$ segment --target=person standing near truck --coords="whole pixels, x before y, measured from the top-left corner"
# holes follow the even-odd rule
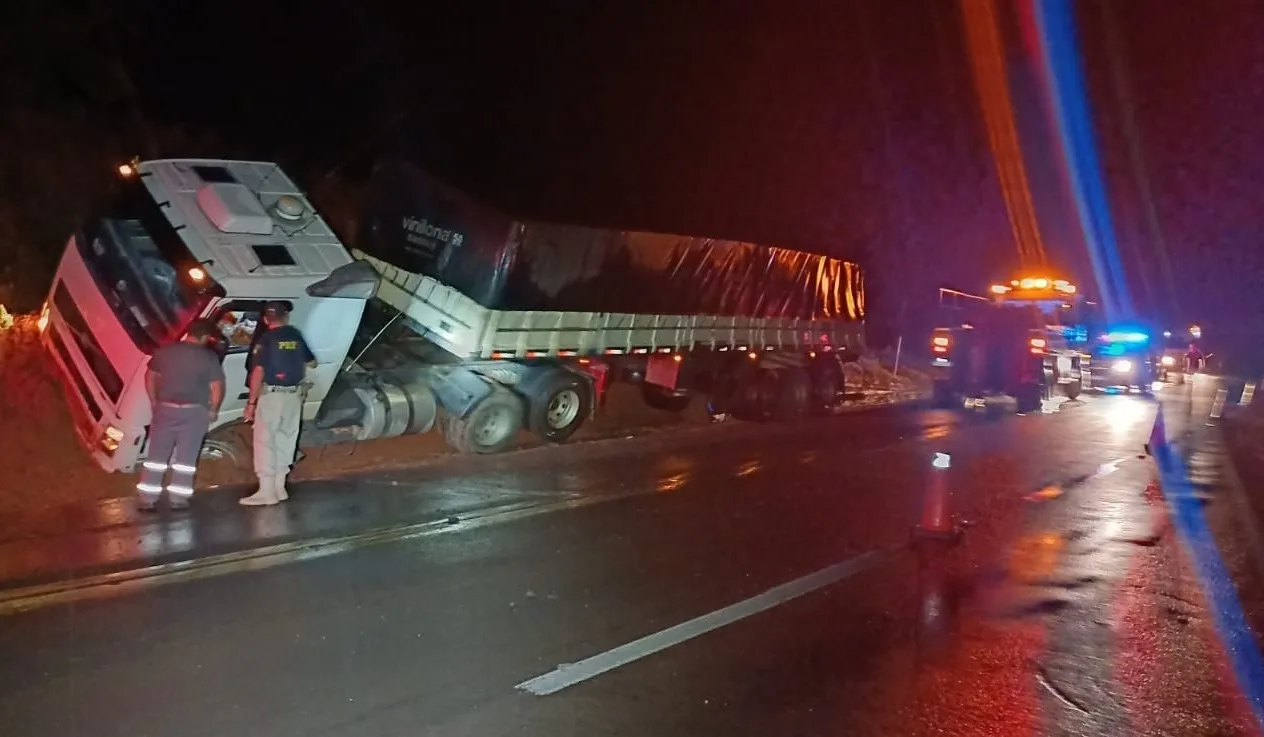
[[[147,459],[142,464],[141,474],[136,487],[139,495],[139,508],[143,511],[154,511],[164,489],[164,478],[171,472],[165,486],[171,510],[186,509],[194,492],[193,482],[202,445],[209,426],[216,416],[224,396],[225,376],[218,356],[208,343],[216,329],[214,325],[201,319],[192,323],[181,341],[160,347],[151,357],[146,382],[152,413]]]
[[[271,506],[289,498],[284,483],[294,460],[302,417],[306,369],[316,367],[317,363],[301,331],[288,323],[289,309],[284,302],[270,302],[265,307],[263,316],[267,329],[252,350],[249,379],[249,399],[245,412],[245,421],[253,423],[253,451],[255,468],[260,488],[253,494],[240,500],[244,506]]]

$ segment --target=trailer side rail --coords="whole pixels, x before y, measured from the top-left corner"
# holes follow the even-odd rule
[[[464,294],[430,277],[414,274],[353,249],[353,256],[372,265],[382,279],[377,296],[402,314],[414,330],[458,357],[485,359],[615,354],[668,353],[705,348],[716,350],[819,350],[826,351],[859,350],[863,342],[863,323],[854,321],[802,320],[787,318],[755,318],[697,315],[666,315],[589,312],[496,310],[484,307]]]

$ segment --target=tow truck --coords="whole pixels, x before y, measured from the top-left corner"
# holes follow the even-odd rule
[[[1085,369],[1089,361],[1086,349],[1097,322],[1096,304],[1086,299],[1070,281],[1042,276],[1024,276],[1003,284],[992,284],[988,297],[947,289],[940,289],[940,306],[944,321],[934,331],[931,340],[934,399],[942,407],[987,408],[998,399],[1011,398],[1020,414],[1038,411],[1044,401],[1058,393],[1075,400],[1085,388]]]

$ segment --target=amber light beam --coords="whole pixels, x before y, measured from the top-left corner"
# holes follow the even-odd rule
[[[960,0],[975,85],[996,166],[1001,189],[1021,263],[1025,267],[1044,267],[1045,255],[1021,151],[1008,85],[994,0]]]

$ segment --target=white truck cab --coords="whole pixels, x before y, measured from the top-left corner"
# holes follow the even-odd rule
[[[304,409],[305,418],[314,417],[340,369],[363,313],[366,301],[376,291],[375,279],[342,281],[341,288],[310,289],[353,261],[345,247],[289,177],[274,163],[188,159],[152,161],[121,166],[119,188],[104,212],[90,218],[70,239],[50,290],[42,339],[62,371],[78,434],[105,470],[131,471],[142,458],[150,415],[144,380],[150,354],[161,344],[179,338],[192,320],[201,316],[215,320],[223,336],[226,393],[216,426],[240,421],[247,397],[245,361],[265,302],[278,299],[292,304],[292,323],[303,331],[320,365],[308,375],[313,384]]]

